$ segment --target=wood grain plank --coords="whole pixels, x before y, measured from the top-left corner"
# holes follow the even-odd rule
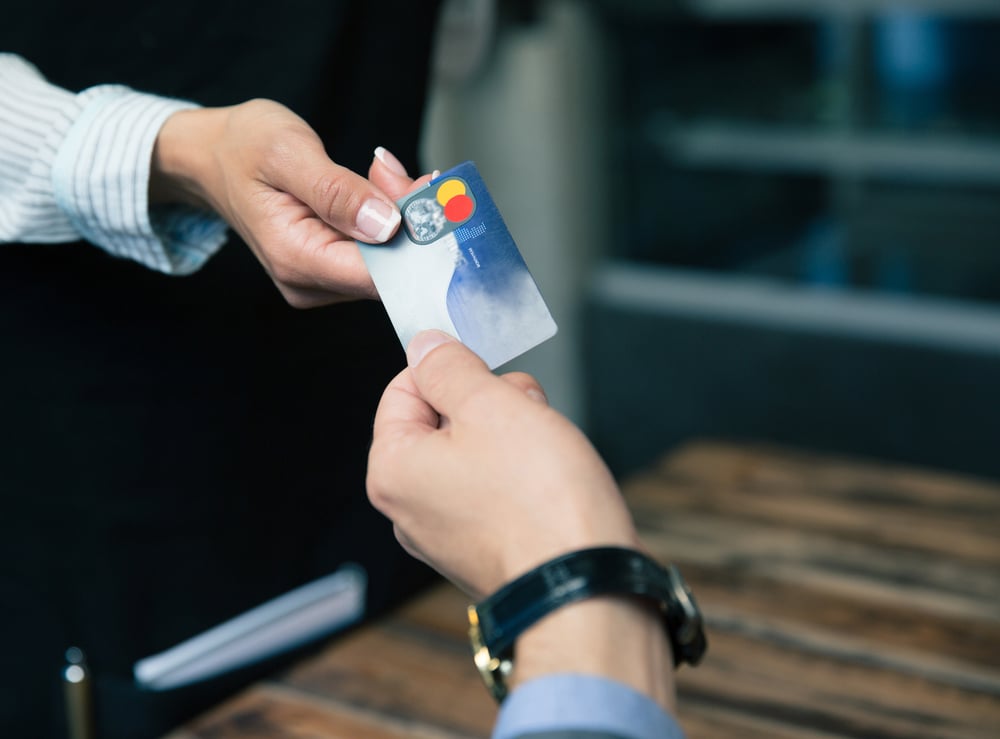
[[[825,532],[850,540],[965,558],[992,566],[1000,563],[1000,538],[997,533],[998,488],[994,485],[959,477],[951,478],[928,472],[925,480],[921,473],[906,467],[857,465],[801,453],[781,453],[769,447],[734,448],[718,444],[697,444],[682,448],[651,473],[635,477],[623,486],[641,524],[650,510],[665,512],[664,500],[669,500],[669,511],[695,510],[724,517],[738,514],[742,520],[776,521],[803,531]]]
[[[887,739],[946,737],[957,739],[988,739],[1000,728],[1000,704],[996,696],[952,687],[859,661],[831,659],[829,655],[801,650],[757,638],[756,634],[737,634],[713,628],[709,654],[699,668],[678,673],[678,699],[681,719],[692,713],[722,711],[733,717],[743,715],[749,725],[761,719],[783,727],[790,734],[809,732],[847,737],[877,737]]]
[[[790,725],[754,715],[745,711],[733,711],[722,706],[707,704],[690,696],[686,696],[686,702],[679,707],[679,720],[687,739],[727,739],[731,738],[748,739],[840,739],[841,734],[819,731],[799,726]]]
[[[665,472],[672,477],[693,479],[720,489],[736,486],[754,485],[766,489],[799,488],[807,481],[812,495],[850,502],[865,501],[870,496],[857,493],[871,491],[877,499],[892,500],[906,505],[919,504],[924,510],[966,512],[995,512],[1000,488],[997,481],[882,461],[869,461],[855,457],[843,457],[829,453],[817,453],[761,443],[735,443],[713,440],[696,440],[682,446],[662,459],[655,469]]]
[[[400,608],[391,620],[395,623],[401,622],[451,640],[456,644],[464,644],[468,650],[468,626],[466,608],[473,601],[457,588],[448,584],[442,578],[440,587],[433,587]]]
[[[1000,618],[1000,585],[996,571],[985,565],[974,565],[944,557],[858,542],[787,526],[713,515],[675,512],[671,515],[658,515],[641,528],[642,539],[656,552],[672,559],[819,587],[875,602],[898,603],[942,613],[993,622]]]
[[[996,669],[1000,653],[1000,630],[995,622],[941,613],[934,609],[918,609],[908,602],[899,603],[852,593],[847,594],[808,580],[790,581],[728,567],[708,566],[678,558],[677,562],[706,614],[738,613],[749,619],[767,618],[778,614],[785,622],[807,625],[819,631],[865,639],[873,651],[911,648],[918,644],[920,650],[947,657],[976,668]],[[665,562],[667,555],[657,552]]]
[[[339,702],[395,719],[467,736],[488,736],[496,714],[496,706],[485,690],[473,665],[465,632],[454,634],[452,629],[428,628],[418,620],[411,620],[410,615],[423,612],[415,609],[359,631],[281,677],[283,685],[314,695],[320,700],[332,696]],[[455,598],[450,586],[436,591],[422,607],[424,612],[436,610],[440,623],[464,616],[464,606],[456,613],[452,608]]]
[[[367,713],[346,705],[318,702],[271,685],[260,685],[252,688],[216,710],[193,722],[183,729],[170,735],[165,739],[315,739],[319,737],[353,739],[404,739],[417,736],[422,739],[458,739],[464,735],[448,733],[432,727],[421,726],[411,722],[393,721],[376,713]]]

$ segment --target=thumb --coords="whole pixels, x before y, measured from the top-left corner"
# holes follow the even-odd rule
[[[318,139],[298,147],[290,148],[274,167],[266,173],[272,185],[296,197],[307,205],[324,221],[342,233],[365,242],[380,243],[387,241],[395,231],[400,221],[399,209],[391,198],[362,176],[330,160]]]
[[[411,341],[407,349],[407,357],[411,375],[419,393],[440,415],[452,418],[463,414],[463,409],[471,402],[489,392],[495,392],[497,385],[510,392],[517,392],[512,386],[503,382],[492,373],[482,359],[452,336],[440,331],[430,330],[418,333]]]

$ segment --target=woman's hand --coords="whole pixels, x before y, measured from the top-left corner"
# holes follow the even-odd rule
[[[150,202],[182,202],[216,211],[244,239],[291,306],[307,308],[350,299],[378,297],[354,239],[377,244],[388,240],[398,227],[400,216],[395,200],[429,180],[429,175],[413,182],[395,156],[379,147],[367,179],[329,160],[319,136],[298,116],[274,101],[255,100],[231,107],[187,110],[173,114],[162,127],[154,150],[150,194]]]

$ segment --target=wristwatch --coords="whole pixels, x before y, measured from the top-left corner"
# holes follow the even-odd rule
[[[693,597],[677,569],[672,565],[665,568],[647,556],[633,549],[614,547],[599,547],[570,552],[545,563],[514,580],[478,604],[468,606],[469,632],[475,663],[489,691],[499,703],[507,696],[506,680],[511,673],[514,642],[522,632],[549,613],[564,605],[590,597],[605,595],[635,596],[652,602],[659,610],[673,650],[675,667],[685,662],[696,666],[707,648],[702,616]]]

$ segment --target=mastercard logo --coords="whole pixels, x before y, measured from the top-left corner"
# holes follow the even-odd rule
[[[430,244],[450,232],[470,219],[476,210],[476,201],[467,183],[459,177],[449,177],[433,187],[418,192],[402,207],[403,217],[411,240],[419,244]]]
[[[450,178],[439,185],[436,194],[436,200],[444,209],[445,218],[452,223],[459,223],[468,219],[472,214],[475,208],[475,203],[468,193],[466,185],[462,180],[455,178]]]

